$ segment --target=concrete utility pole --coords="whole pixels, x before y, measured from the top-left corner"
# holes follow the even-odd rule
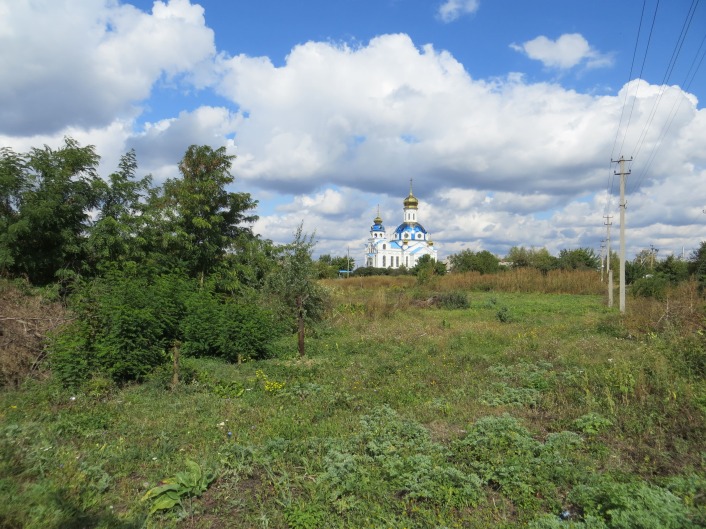
[[[605,258],[606,254],[605,253],[605,243],[602,239],[600,247],[601,269],[601,282],[605,281],[604,280]]]
[[[625,170],[625,162],[633,159],[626,160],[622,155],[619,160],[611,160],[612,163],[619,163],[619,171],[614,171],[614,175],[620,175],[620,264],[619,291],[619,306],[621,314],[625,312],[625,212],[626,208],[625,191],[625,181],[630,172]]]
[[[656,255],[659,250],[654,247],[651,243],[650,248],[650,252],[651,264],[650,268],[654,271],[655,259]]]
[[[610,264],[611,257],[610,232],[610,228],[612,224],[611,220],[613,216],[607,215],[603,216],[606,220],[604,223],[607,229],[607,236],[606,240],[607,248],[607,263],[608,285],[608,306],[611,307],[613,306],[613,275],[612,270]]]

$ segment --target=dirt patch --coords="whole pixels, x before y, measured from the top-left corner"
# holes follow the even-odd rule
[[[61,325],[70,321],[69,314],[59,303],[49,301],[43,297],[35,294],[26,289],[22,289],[11,283],[4,281],[0,283],[0,387],[17,387],[29,377],[37,377],[43,374],[42,366],[45,355],[45,346],[47,335]]]

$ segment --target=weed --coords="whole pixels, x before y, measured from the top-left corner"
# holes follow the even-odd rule
[[[502,323],[509,323],[513,321],[513,318],[507,306],[503,306],[498,309],[496,313],[496,318]]]
[[[582,416],[573,421],[573,426],[580,432],[591,435],[596,435],[613,425],[613,422],[597,413],[592,412]]]
[[[186,462],[187,470],[177,473],[174,477],[165,479],[161,484],[148,490],[140,500],[144,502],[151,501],[150,514],[153,514],[158,511],[171,509],[179,504],[185,512],[186,511],[183,500],[187,498],[198,497],[206,491],[209,485],[215,478],[215,473],[205,473],[197,463],[187,460]]]
[[[470,305],[467,294],[461,291],[451,291],[447,292],[443,292],[438,295],[439,304],[442,308],[451,310],[454,309],[466,309],[470,307]]]

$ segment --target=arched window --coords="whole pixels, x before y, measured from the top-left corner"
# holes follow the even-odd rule
[[[405,266],[409,267],[409,256],[406,256],[405,261]]]
[[[386,248],[386,244],[383,244],[382,247],[383,250],[387,249]]]
[[[386,265],[386,256],[382,256],[382,267],[385,267]]]

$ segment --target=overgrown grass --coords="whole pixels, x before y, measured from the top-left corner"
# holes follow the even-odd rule
[[[208,359],[190,360],[184,368],[189,382],[169,391],[169,372],[158,373],[145,384],[119,388],[97,377],[77,393],[69,393],[50,382],[29,382],[20,390],[0,393],[0,494],[0,527],[170,527],[335,528],[524,527],[689,528],[706,524],[705,492],[706,374],[703,370],[703,300],[687,289],[649,310],[629,299],[626,317],[604,307],[602,295],[527,293],[524,287],[486,290],[447,281],[444,276],[428,290],[420,290],[413,278],[357,278],[327,283],[336,298],[330,318],[307,338],[308,358],[297,358],[294,338],[280,343],[280,358],[234,365]],[[148,490],[193,468],[191,461],[216,478],[203,494],[182,492],[174,508],[149,514],[154,500],[139,501]],[[468,308],[448,308],[420,303],[442,292],[466,292]]]

